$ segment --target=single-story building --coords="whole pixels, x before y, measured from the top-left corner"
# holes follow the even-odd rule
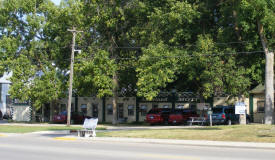
[[[228,95],[223,94],[216,96],[211,99],[206,103],[201,103],[198,96],[190,92],[177,92],[175,98],[171,97],[171,93],[163,92],[159,96],[155,98],[151,101],[148,101],[143,98],[129,97],[119,97],[117,107],[117,117],[119,121],[131,122],[138,121],[144,121],[146,114],[150,109],[155,108],[172,108],[173,105],[176,108],[192,108],[196,109],[200,113],[206,108],[212,106],[214,107],[220,105],[233,105],[240,100],[236,97],[232,97]],[[99,117],[99,122],[111,122],[113,114],[112,99],[111,97],[105,98],[100,99],[95,97],[73,97],[72,102],[72,110],[82,112],[89,116],[95,117]],[[264,105],[265,91],[263,85],[259,85],[253,89],[249,93],[249,97],[245,97],[243,100],[246,106],[246,113],[251,116],[251,121],[257,123],[264,123]],[[60,99],[56,103],[54,114],[56,114],[62,111],[66,110],[67,103],[67,99]]]
[[[212,102],[206,103],[200,103],[200,99],[197,95],[190,92],[177,92],[174,97],[170,92],[162,92],[159,96],[150,101],[143,98],[131,97],[118,97],[117,108],[117,117],[119,122],[134,122],[138,121],[141,122],[145,120],[148,111],[153,108],[173,108],[171,107],[180,108],[192,108],[201,111],[205,109],[205,107],[210,107]],[[73,97],[71,107],[72,111],[79,112],[83,112],[85,115],[93,117],[98,117],[100,122],[112,122],[113,112],[112,97],[101,98],[93,97]],[[57,114],[67,109],[67,102],[68,102],[67,98],[63,98],[51,104],[52,111],[50,117]],[[50,121],[53,118],[49,118]]]
[[[261,84],[259,85],[249,92],[250,93],[249,100],[249,108],[252,118],[253,116],[253,121],[257,123],[264,123],[265,104],[265,86]],[[275,118],[275,111],[273,107],[274,114],[273,112]]]

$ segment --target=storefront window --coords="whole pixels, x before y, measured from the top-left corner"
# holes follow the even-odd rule
[[[66,111],[66,107],[67,109],[66,105],[67,104],[61,104],[61,112]]]
[[[71,103],[71,112],[74,112],[75,111],[74,104],[75,103]]]
[[[121,118],[124,118],[124,109],[123,104],[118,104],[118,112],[117,112],[119,120]]]
[[[264,101],[258,101],[257,104],[257,111],[260,113],[264,113],[265,111],[265,106],[264,108],[265,104],[264,106]]]
[[[184,109],[184,105],[177,105],[177,107],[175,108],[180,109]]]
[[[142,116],[146,116],[147,112],[147,105],[142,105],[140,109],[141,115]]]
[[[196,110],[196,104],[190,104],[190,109],[192,109]]]
[[[108,104],[107,107],[107,115],[112,115],[113,113],[113,108],[112,104]]]
[[[94,117],[98,117],[98,104],[92,104],[92,116]]]
[[[154,109],[158,108],[158,104],[153,104],[153,109]]]
[[[81,107],[81,112],[83,112],[86,116],[87,112],[87,104],[81,104],[80,109]]]
[[[129,105],[128,108],[128,116],[133,116],[134,114],[134,106],[133,105]]]
[[[169,108],[169,105],[163,105],[163,108]]]

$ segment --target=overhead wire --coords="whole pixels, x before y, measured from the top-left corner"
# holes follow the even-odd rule
[[[249,54],[264,53],[264,51],[249,51],[245,52],[232,52],[224,53],[208,54],[203,54],[199,56],[202,56],[208,57],[217,56],[229,55],[244,54]],[[149,56],[146,58],[150,59],[154,59],[171,58],[187,58],[198,57],[195,55],[185,54],[187,55],[177,56]],[[122,57],[118,58],[115,59],[119,60],[137,60],[140,58],[136,57]],[[83,60],[83,61],[87,60],[91,60],[95,57],[88,57],[84,58],[75,58],[76,62],[77,60],[79,61]],[[66,59],[69,60],[71,59]]]

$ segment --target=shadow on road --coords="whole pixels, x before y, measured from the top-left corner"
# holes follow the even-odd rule
[[[52,138],[58,137],[62,137],[72,135],[70,134],[40,134],[40,136]]]

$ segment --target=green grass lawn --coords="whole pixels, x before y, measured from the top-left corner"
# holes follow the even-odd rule
[[[142,130],[120,131],[108,132],[98,133],[97,136],[108,137],[122,137],[143,138],[169,139],[193,140],[202,140],[225,141],[232,141],[255,142],[270,142],[275,143],[275,125],[245,125],[247,126],[239,125],[233,125],[231,126],[218,126],[199,128],[172,129],[148,130]]]
[[[168,139],[194,140],[202,140],[225,141],[232,141],[255,142],[266,142],[275,143],[275,125],[232,125],[230,126],[219,126],[196,128],[171,129],[157,129],[135,130],[116,131],[108,132],[97,132],[97,137],[119,137],[142,138]],[[48,131],[69,130],[73,130],[82,129],[82,126],[72,126],[68,127],[64,125],[65,126],[38,126],[16,125],[0,125],[0,133],[25,133],[39,131]],[[107,126],[103,125],[99,125],[95,130],[105,130]]]
[[[31,126],[9,125],[0,125],[0,133],[25,133],[41,131],[52,131],[69,130],[75,130],[82,129],[82,127],[78,126],[69,126],[71,127],[63,126]],[[104,127],[97,127],[97,130],[102,130],[107,129]]]

